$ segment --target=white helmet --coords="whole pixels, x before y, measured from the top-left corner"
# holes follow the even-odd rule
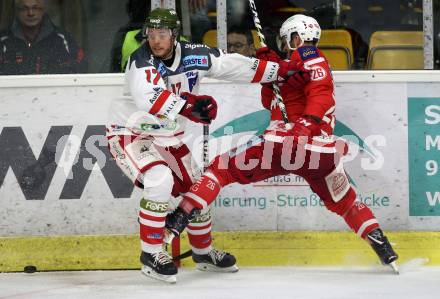
[[[280,29],[280,36],[283,40],[284,37],[290,50],[295,50],[290,45],[292,33],[297,32],[300,37],[302,41],[301,46],[304,41],[319,41],[321,34],[321,29],[318,23],[314,18],[300,14],[297,14],[288,18],[282,25]]]

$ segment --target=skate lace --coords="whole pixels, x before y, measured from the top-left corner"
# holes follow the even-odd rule
[[[153,265],[155,266],[159,263],[160,265],[164,265],[170,263],[172,263],[172,259],[171,258],[168,254],[167,252],[158,252],[151,255],[154,257],[154,261]]]
[[[214,249],[212,249],[208,254],[216,265],[217,263],[217,261],[221,261],[224,257],[226,254],[227,253],[220,250]]]

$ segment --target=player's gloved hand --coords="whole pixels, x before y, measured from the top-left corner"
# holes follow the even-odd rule
[[[280,62],[278,61],[282,60],[279,56],[275,51],[270,49],[267,47],[263,47],[256,50],[256,58],[263,60],[275,62]]]
[[[180,112],[180,114],[197,123],[210,124],[212,120],[216,118],[218,106],[216,102],[213,97],[206,95],[194,95],[190,93],[185,92],[180,95],[182,99],[186,100],[185,104]]]
[[[301,88],[308,83],[311,79],[310,70],[306,69],[302,60],[298,59],[287,61],[278,61],[279,66],[278,75],[280,82],[286,82],[291,86],[295,88]]]
[[[195,208],[189,213],[185,212],[184,209],[179,206],[171,213],[167,214],[165,222],[165,228],[174,234],[176,237],[180,235],[184,230],[190,221],[200,214],[200,210]]]
[[[287,79],[287,84],[296,89],[300,89],[304,87],[311,79],[310,71],[303,71],[301,70],[296,72]]]
[[[311,116],[302,116],[297,119],[293,124],[293,128],[289,129],[289,133],[298,139],[298,143],[303,144],[307,143],[307,140],[313,137],[313,136],[317,136],[321,135],[321,131],[319,122],[317,117]]]

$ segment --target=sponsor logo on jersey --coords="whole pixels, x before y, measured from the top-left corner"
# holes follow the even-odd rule
[[[276,65],[274,64],[273,63],[266,78],[268,81],[275,77],[277,69]]]
[[[169,104],[164,113],[165,116],[169,116],[170,112],[172,112],[173,109],[179,101],[176,97],[171,97],[168,100],[168,101],[171,100],[169,103]],[[170,99],[172,98],[172,100]]]
[[[198,66],[201,67],[208,67],[208,56],[202,55],[192,55],[185,57],[183,60],[183,65],[186,67]]]
[[[152,124],[142,123],[140,126],[141,130],[146,131],[148,131],[157,130],[161,128],[161,126],[157,124]]]
[[[149,101],[151,104],[154,104],[158,98],[161,94],[163,92],[156,92],[153,96]]]
[[[255,59],[251,68],[253,71],[256,71],[259,64],[259,60]]]
[[[201,44],[185,44],[185,48],[188,49],[206,48],[210,48],[208,46]]]
[[[117,143],[113,142],[111,146],[111,147],[113,151],[113,153],[117,159],[122,160],[124,160],[126,157],[124,153],[120,151],[121,147]]]
[[[186,72],[185,74],[188,79],[188,86],[191,93],[193,90],[193,89],[197,83],[198,79],[198,73],[196,72],[192,72]]]
[[[302,60],[306,60],[319,57],[318,51],[317,51],[316,47],[312,46],[306,46],[298,48],[298,51]]]

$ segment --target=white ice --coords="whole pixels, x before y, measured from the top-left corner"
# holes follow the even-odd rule
[[[410,299],[440,298],[440,267],[418,267],[403,269],[400,275],[393,274],[389,268],[379,266],[366,268],[337,268],[275,267],[241,268],[238,273],[210,273],[189,269],[179,269],[178,283],[171,285],[145,277],[138,271],[89,271],[67,272],[39,272],[31,274],[21,273],[0,273],[0,298],[65,299],[75,298],[84,299],[139,298],[157,299],[164,298],[176,299],[185,298],[219,298],[224,299],[241,298],[288,298],[359,299],[366,298],[370,299],[383,298]]]

